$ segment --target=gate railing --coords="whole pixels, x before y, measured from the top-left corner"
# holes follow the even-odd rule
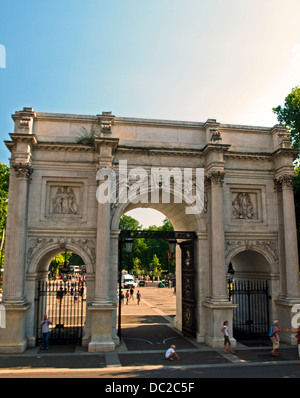
[[[48,318],[52,323],[49,327],[50,331],[49,340],[51,344],[81,344],[85,319],[85,308],[84,304],[85,298],[85,286],[77,282],[72,283],[68,281],[64,284],[60,281],[39,282],[38,286],[37,303],[37,316],[36,335],[38,345],[42,340],[42,332],[40,323],[44,315],[47,314]]]
[[[267,337],[269,326],[269,290],[268,281],[258,280],[251,280],[245,281],[242,280],[234,282],[232,289],[228,290],[233,303],[238,305],[233,312],[233,334],[235,338],[240,339],[265,338]]]

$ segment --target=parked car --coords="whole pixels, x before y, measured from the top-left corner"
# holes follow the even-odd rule
[[[128,274],[124,275],[122,275],[122,283],[124,288],[137,287],[137,283],[132,275]]]

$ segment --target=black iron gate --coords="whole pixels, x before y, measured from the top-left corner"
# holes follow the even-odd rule
[[[196,308],[195,303],[196,299],[195,288],[195,274],[194,253],[195,241],[197,238],[196,233],[192,231],[149,231],[141,230],[143,231],[122,230],[119,235],[120,243],[119,251],[121,248],[122,242],[129,238],[135,239],[139,238],[154,239],[158,239],[179,240],[183,242],[179,243],[182,251],[182,330],[184,335],[195,338],[196,336]],[[121,335],[120,331],[121,319],[121,304],[119,307],[119,336]],[[119,273],[121,273],[121,262],[119,265]]]
[[[230,293],[233,304],[237,304],[237,306],[234,310],[233,315],[233,335],[237,340],[266,338],[268,334],[269,324],[269,298],[270,300],[269,292],[268,281],[256,280],[250,280],[246,281],[240,280],[241,281],[234,281],[233,288]]]
[[[194,255],[194,241],[188,241],[180,243],[182,254],[182,329],[183,335],[195,338],[196,337],[195,296],[195,288]]]
[[[85,285],[78,282],[73,283],[69,282],[64,283],[61,281],[53,281],[48,282],[39,282],[38,286],[37,303],[37,315],[36,336],[38,344],[42,342],[42,332],[40,323],[45,313],[51,322],[50,329],[49,342],[54,345],[81,344],[83,333],[83,328],[85,320]]]

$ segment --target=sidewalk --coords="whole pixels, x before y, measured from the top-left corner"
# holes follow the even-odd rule
[[[224,354],[223,349],[214,349],[184,337],[178,331],[173,328],[172,323],[176,303],[172,288],[160,289],[154,286],[140,289],[142,294],[142,300],[140,306],[134,301],[122,307],[122,344],[118,346],[115,352],[107,353],[88,353],[85,347],[75,346],[51,346],[48,351],[43,351],[38,347],[28,350],[22,354],[0,354],[0,377],[5,375],[5,371],[64,369],[72,370],[79,369],[117,369],[121,371],[129,367],[163,367],[170,366],[174,367],[219,366],[242,366],[266,363],[295,363],[299,362],[297,347],[286,345],[282,343],[278,352],[278,357],[270,356],[271,345],[268,339],[264,341],[243,344],[239,343],[234,349],[235,354]],[[164,360],[164,354],[171,344],[176,345],[176,350],[180,357],[180,361],[168,361]]]
[[[240,345],[235,349],[236,355],[230,354],[224,354],[222,349],[213,349],[204,345],[199,345],[199,347],[178,349],[177,352],[180,356],[180,361],[166,361],[164,358],[165,349],[139,350],[120,352],[120,347],[116,352],[108,353],[89,353],[84,349],[80,347],[69,347],[68,351],[60,347],[52,347],[46,352],[41,353],[38,348],[27,350],[24,354],[16,355],[0,355],[0,376],[8,370],[12,371],[46,369],[74,370],[77,369],[95,369],[99,370],[108,368],[118,370],[135,367],[139,369],[142,367],[194,367],[203,366],[208,367],[219,366],[246,365],[278,363],[291,363],[296,364],[299,360],[297,350],[295,347],[286,346],[282,344],[277,358],[270,356],[270,347],[247,347]]]

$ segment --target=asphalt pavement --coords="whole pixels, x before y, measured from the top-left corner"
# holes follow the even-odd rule
[[[182,374],[192,374],[194,370],[210,371],[212,375],[216,369],[222,369],[224,375],[226,370],[234,368],[259,366],[288,365],[300,372],[300,368],[297,347],[281,344],[278,357],[274,357],[270,355],[271,347],[270,342],[267,338],[262,341],[248,341],[238,342],[237,347],[234,348],[235,354],[224,354],[223,349],[215,349],[185,337],[173,327],[173,320],[175,313],[176,299],[172,288],[158,288],[154,283],[140,289],[143,298],[138,306],[136,298],[123,305],[122,310],[122,341],[115,352],[105,353],[88,353],[86,348],[79,346],[50,346],[49,351],[44,351],[37,347],[27,350],[22,354],[0,354],[0,378],[19,376],[29,377],[38,373],[42,374],[46,373],[51,376],[57,377],[58,372],[61,378],[65,372],[77,378],[78,372],[86,372],[93,377],[96,371],[98,376],[121,377],[127,374],[136,374],[142,371],[146,377],[163,377],[164,371],[172,369],[175,375],[177,370],[181,370],[180,377],[190,377]],[[166,361],[163,355],[172,343],[176,346],[176,350],[180,357],[179,361]]]

